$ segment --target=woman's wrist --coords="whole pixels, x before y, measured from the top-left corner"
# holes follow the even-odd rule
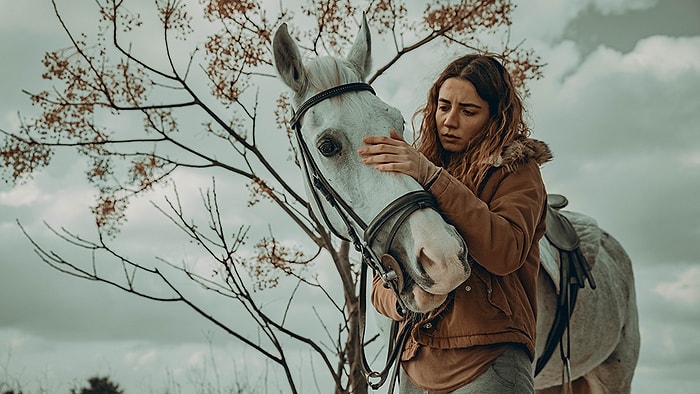
[[[418,164],[418,173],[416,179],[419,183],[427,189],[426,185],[432,182],[437,176],[441,168],[435,165],[422,154],[418,153],[419,157]]]

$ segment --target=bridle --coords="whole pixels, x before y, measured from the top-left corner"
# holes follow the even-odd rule
[[[400,265],[390,253],[392,243],[400,227],[412,213],[421,209],[428,208],[436,209],[436,204],[433,196],[425,190],[412,191],[397,198],[389,204],[368,224],[357,214],[347,202],[332,186],[320,170],[301,134],[301,119],[311,107],[329,98],[347,93],[367,91],[376,94],[370,84],[359,82],[340,85],[323,91],[303,102],[290,121],[298,142],[305,175],[310,186],[311,194],[327,227],[338,237],[352,243],[356,251],[360,252],[362,256],[360,283],[359,317],[360,327],[360,344],[364,343],[366,312],[367,267],[369,267],[382,278],[385,287],[392,289],[396,295],[397,305],[403,314],[411,314],[400,297],[405,281]],[[381,371],[374,371],[370,368],[363,349],[362,354],[363,371],[368,384],[376,390],[385,382],[392,365],[397,364],[393,375],[397,373],[399,357],[405,341],[411,329],[410,324],[405,324],[402,332],[398,333],[398,322],[392,322],[392,335],[396,336],[395,342],[390,340],[386,367]],[[347,236],[334,227],[323,207],[321,196],[334,208],[346,227]],[[379,234],[384,227],[390,224],[394,220],[385,244],[381,246],[382,254],[375,253],[373,247]],[[363,239],[358,236],[353,223],[363,231]],[[393,379],[389,392],[393,391]]]
[[[368,263],[395,292],[401,307],[405,310],[405,306],[398,296],[402,289],[395,286],[400,279],[401,272],[391,269],[386,269],[381,262],[389,252],[394,239],[399,228],[412,213],[418,210],[426,208],[436,208],[433,196],[428,192],[424,190],[413,191],[398,197],[387,206],[368,224],[358,215],[346,201],[332,186],[320,170],[301,134],[301,119],[310,108],[319,103],[332,97],[351,92],[368,91],[375,94],[374,89],[367,83],[348,83],[325,90],[313,96],[304,102],[295,113],[290,123],[295,131],[308,183],[312,186],[311,193],[320,211],[323,220],[328,228],[339,238],[352,242],[356,250],[361,253]],[[319,194],[333,207],[346,226],[347,236],[335,228],[332,224],[323,208]],[[385,252],[380,256],[375,253],[372,248],[380,231],[396,217],[383,250]],[[365,239],[361,240],[352,224],[353,222],[363,231]]]

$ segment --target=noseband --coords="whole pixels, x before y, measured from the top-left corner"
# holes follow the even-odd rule
[[[386,206],[368,225],[337,192],[322,173],[314,160],[308,147],[301,134],[301,119],[311,107],[329,98],[347,93],[366,91],[376,94],[369,84],[359,82],[340,85],[321,92],[304,101],[290,121],[295,132],[303,161],[305,175],[311,188],[311,193],[326,225],[336,236],[353,243],[355,249],[362,254],[363,263],[361,268],[360,285],[360,341],[364,344],[364,334],[366,302],[367,265],[384,280],[384,286],[393,290],[402,313],[407,313],[408,309],[400,297],[405,281],[398,262],[390,253],[392,243],[400,227],[414,211],[426,208],[436,209],[436,204],[432,195],[424,190],[410,192],[399,197]],[[398,362],[398,354],[402,351],[403,341],[410,330],[410,325],[406,324],[407,329],[399,335],[395,343],[390,343],[386,366],[382,372],[371,371],[363,351],[363,364],[366,379],[375,390],[383,384],[394,361]],[[333,226],[323,207],[320,195],[334,208],[346,227],[347,237]],[[376,245],[383,253],[377,254],[372,248],[376,242],[378,234],[388,225],[393,222],[393,226],[389,230],[387,239],[384,245]],[[363,240],[358,236],[353,223],[363,230]],[[380,379],[375,384],[369,379]]]

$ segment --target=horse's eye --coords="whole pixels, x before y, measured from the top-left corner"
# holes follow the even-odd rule
[[[329,137],[327,137],[320,140],[317,146],[320,153],[325,157],[330,157],[336,155],[340,152],[342,147],[339,142]]]

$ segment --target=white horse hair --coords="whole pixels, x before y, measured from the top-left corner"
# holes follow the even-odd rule
[[[593,274],[597,283],[597,289],[584,288],[580,290],[570,326],[571,350],[571,375],[576,393],[629,393],[638,357],[640,341],[632,264],[624,250],[614,238],[594,225],[588,219],[586,229],[593,232],[594,237],[581,237],[582,248],[590,262],[594,263]],[[369,221],[386,205],[399,196],[421,188],[411,177],[378,171],[362,163],[357,152],[363,136],[385,134],[391,129],[403,132],[403,119],[399,111],[368,92],[344,94],[321,102],[309,110],[304,117],[303,137],[310,147],[315,160],[333,186],[365,220]],[[465,258],[466,248],[461,237],[433,210],[425,209],[414,213],[398,234],[394,251],[406,272],[416,283],[401,296],[411,310],[423,312],[438,306],[449,292],[469,277],[470,271]],[[283,25],[276,33],[273,45],[276,67],[282,79],[295,93],[294,103],[297,107],[309,97],[321,91],[344,83],[364,81],[371,68],[369,31],[364,18],[359,34],[346,59],[323,57],[304,62],[297,46]],[[545,269],[541,269],[538,284],[537,352],[542,353],[545,340],[553,321],[557,300],[557,285]],[[562,388],[562,363],[558,347],[549,362],[534,381],[538,393],[560,393]],[[326,158],[316,148],[329,140],[338,147],[338,153]],[[557,254],[544,238],[540,243],[543,261]],[[585,215],[563,212],[579,231]],[[335,228],[342,228],[342,224],[329,207],[325,207]],[[313,205],[314,213],[320,208]]]

